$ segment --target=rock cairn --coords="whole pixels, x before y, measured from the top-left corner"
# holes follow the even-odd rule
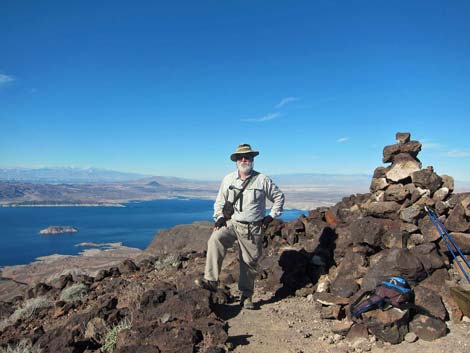
[[[417,157],[422,147],[420,142],[410,140],[410,133],[396,133],[396,144],[384,147],[383,162],[391,165],[378,167],[374,172],[370,187],[370,194],[352,195],[330,208],[320,208],[310,211],[309,215],[287,223],[275,223],[269,229],[268,246],[271,256],[266,256],[262,263],[264,270],[260,284],[269,290],[306,296],[311,295],[324,305],[324,318],[342,320],[338,322],[338,333],[346,335],[350,328],[359,325],[366,326],[366,331],[354,328],[354,332],[369,332],[381,340],[395,344],[404,340],[406,333],[411,332],[425,340],[433,340],[447,333],[445,321],[451,319],[458,322],[462,317],[462,313],[450,294],[449,287],[458,285],[461,280],[453,267],[448,250],[424,209],[425,205],[434,208],[439,217],[465,254],[470,254],[470,194],[453,194],[454,182],[452,177],[446,175],[438,176],[431,167],[424,168]],[[405,277],[414,289],[416,305],[422,308],[425,315],[408,310],[391,309],[387,311],[375,310],[364,314],[362,322],[354,325],[348,318],[348,304],[352,302],[363,292],[371,289],[390,276]]]

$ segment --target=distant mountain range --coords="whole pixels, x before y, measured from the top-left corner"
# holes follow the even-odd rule
[[[11,181],[35,183],[92,183],[115,182],[122,182],[144,178],[149,176],[143,174],[122,172],[110,170],[94,168],[57,167],[34,168],[33,169],[25,168],[6,168],[0,169],[0,180],[5,181]]]
[[[112,205],[124,203],[130,200],[147,200],[178,197],[193,198],[206,198],[215,199],[221,181],[205,181],[173,177],[153,176],[92,168],[56,168],[18,169],[0,169],[0,205],[99,205],[108,204]],[[343,197],[355,193],[368,192],[371,176],[362,175],[304,174],[293,174],[289,175],[271,175],[272,179],[285,191],[287,199],[286,207],[307,209],[322,205],[330,205],[338,201]]]
[[[94,168],[58,167],[31,168],[0,168],[0,181],[8,181],[46,184],[67,183],[73,183],[77,184],[84,183],[133,182],[144,184],[151,182],[157,182],[165,185],[186,184],[199,184],[208,182],[214,183],[209,181],[203,181],[173,177],[153,176],[136,173],[130,173],[104,169]],[[289,174],[271,175],[271,178],[278,183],[291,185],[296,184],[312,184],[333,185],[350,183],[359,184],[369,184],[371,179],[371,175],[361,174],[344,175],[338,174],[300,173],[298,174]]]

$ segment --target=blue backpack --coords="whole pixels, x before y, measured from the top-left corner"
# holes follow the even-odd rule
[[[402,309],[409,308],[413,300],[413,292],[407,281],[401,277],[395,276],[387,279],[388,280],[383,281],[373,290],[362,293],[350,306],[350,311],[353,317],[360,318],[362,313],[379,308],[382,309],[389,305]]]

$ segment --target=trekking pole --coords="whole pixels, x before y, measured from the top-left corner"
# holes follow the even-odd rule
[[[424,208],[432,222],[438,231],[441,237],[444,241],[461,271],[465,277],[468,283],[470,283],[470,277],[463,267],[460,261],[457,257],[458,257],[455,253],[452,247],[453,246],[462,260],[464,261],[468,268],[470,268],[470,264],[469,262],[461,251],[460,247],[456,243],[445,227],[434,212],[433,210],[426,206]]]
[[[440,227],[442,230],[446,235],[448,239],[452,244],[464,261],[469,268],[470,268],[470,264],[462,252],[460,248],[453,238],[448,232],[444,225],[442,223],[437,216],[434,211],[431,210],[425,206],[429,211],[436,222]]]

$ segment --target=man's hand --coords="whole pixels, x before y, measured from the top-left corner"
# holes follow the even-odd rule
[[[269,224],[273,221],[273,216],[272,218],[269,214],[268,216],[265,216],[262,220],[262,226],[263,228],[267,228]]]
[[[221,228],[221,227],[225,227],[227,226],[226,221],[227,220],[223,217],[221,217],[215,222],[214,229],[217,230]]]

